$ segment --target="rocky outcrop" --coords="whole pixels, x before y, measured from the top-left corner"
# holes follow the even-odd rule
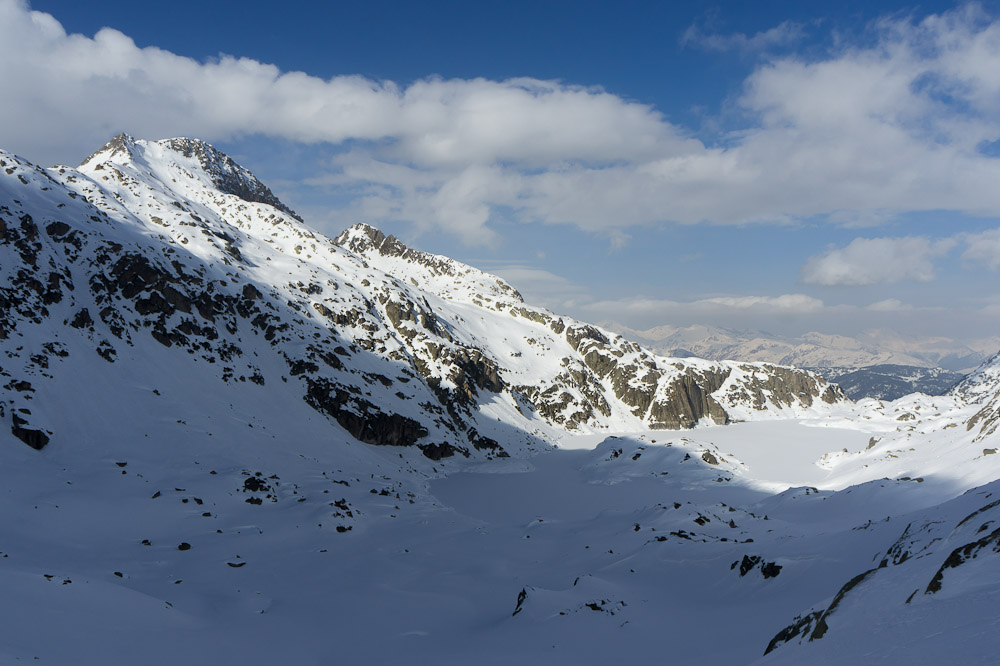
[[[11,433],[25,444],[36,450],[41,450],[49,443],[51,434],[36,428],[29,427],[29,422],[17,414],[12,415],[12,422]]]
[[[717,424],[729,423],[729,417],[726,411],[715,399],[712,394],[719,389],[731,373],[724,370],[699,372],[687,370],[667,385],[664,396],[650,406],[650,427],[656,429],[669,429],[692,428],[703,419],[707,418]]]
[[[308,388],[305,397],[306,402],[314,408],[332,417],[357,440],[368,444],[394,446],[412,446],[428,434],[427,429],[413,419],[391,413],[384,413],[371,403],[361,399],[351,397],[350,393],[326,380],[318,379],[307,379]]]

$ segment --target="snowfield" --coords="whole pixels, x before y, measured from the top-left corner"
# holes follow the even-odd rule
[[[524,304],[513,286],[469,266],[409,248],[362,224],[332,240],[310,230],[247,171],[203,142],[184,139],[145,143],[121,135],[77,168],[40,169],[8,153],[0,154],[0,601],[0,662],[52,664],[731,664],[994,664],[1000,643],[1000,434],[1000,356],[990,359],[949,395],[854,402],[810,372],[766,364],[664,358],[601,329]]]

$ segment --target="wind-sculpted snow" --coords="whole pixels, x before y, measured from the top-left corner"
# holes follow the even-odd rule
[[[531,306],[505,281],[445,257],[421,252],[362,224],[331,240],[307,228],[250,173],[208,145],[194,140],[143,141],[120,135],[77,168],[42,168],[0,151],[0,479],[7,502],[0,526],[0,661],[85,664],[268,663],[500,664],[685,663],[897,663],[945,663],[958,642],[963,664],[996,650],[998,450],[996,372],[991,364],[952,395],[854,403],[816,375],[772,364],[663,358],[606,330]]]

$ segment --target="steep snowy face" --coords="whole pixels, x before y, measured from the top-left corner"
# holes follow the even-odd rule
[[[249,382],[261,391],[295,396],[364,443],[419,447],[430,458],[460,454],[502,455],[558,437],[561,431],[690,428],[700,424],[820,413],[845,399],[839,389],[808,373],[765,364],[718,363],[657,357],[612,333],[526,305],[516,290],[500,279],[450,259],[416,251],[364,224],[351,228],[334,241],[308,229],[248,171],[204,142],[185,138],[145,142],[120,134],[75,170],[60,166],[45,171],[4,152],[0,185],[0,249],[3,273],[1,335],[8,358],[0,398],[10,414],[12,432],[35,447],[70,427],[43,407],[57,403],[53,368],[75,375],[107,372],[107,363],[140,366],[149,358],[171,357],[175,374],[207,363],[220,388]]]
[[[971,432],[975,432],[977,442],[997,432],[1000,427],[1000,352],[985,362],[954,389],[952,393],[968,403],[983,406],[966,422],[966,428]]]
[[[983,362],[976,370],[971,373],[950,392],[953,395],[957,396],[970,403],[978,403],[993,396],[1000,391],[1000,351]]]

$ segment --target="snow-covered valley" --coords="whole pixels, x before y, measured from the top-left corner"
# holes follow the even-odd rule
[[[993,357],[948,395],[853,402],[817,375],[771,364],[662,358],[607,331],[530,306],[504,281],[446,258],[424,254],[361,224],[332,241],[308,229],[250,173],[204,143],[190,140],[143,142],[120,135],[78,168],[40,169],[7,153],[0,154],[0,475],[5,518],[0,522],[1,660],[47,664],[176,663],[576,664],[660,661],[687,664],[991,663],[1000,644],[995,596],[1000,586],[999,358]]]

